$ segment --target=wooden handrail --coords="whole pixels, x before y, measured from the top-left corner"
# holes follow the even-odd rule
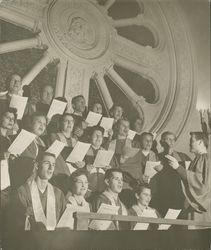
[[[75,214],[74,212],[75,224],[75,229],[79,230],[83,229],[84,230],[88,229],[88,220],[92,219],[93,220],[101,220],[118,221],[143,223],[162,224],[174,225],[193,226],[207,227],[211,228],[211,222],[187,220],[179,219],[174,219],[154,218],[148,217],[128,216],[118,215],[102,214],[92,213],[76,212]]]

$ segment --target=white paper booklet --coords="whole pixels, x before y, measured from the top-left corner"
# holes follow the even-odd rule
[[[168,210],[164,218],[167,219],[176,219],[179,215],[181,211],[181,209],[178,210],[174,209],[168,209]],[[161,230],[167,230],[169,229],[171,225],[161,224],[158,229]]]
[[[10,146],[8,150],[11,154],[16,155],[21,155],[28,146],[35,140],[36,136],[36,135],[27,131],[23,129],[21,131],[13,142]]]
[[[96,126],[99,122],[102,117],[102,115],[91,111],[89,111],[88,115],[85,121],[89,124],[87,125],[91,127],[93,126]]]
[[[104,136],[104,137],[108,137],[108,130],[112,129],[113,123],[114,123],[114,119],[113,118],[103,117],[101,121],[100,126],[104,128],[105,131]]]
[[[11,99],[10,104],[9,106],[13,108],[16,108],[17,110],[17,119],[21,120],[24,114],[25,109],[27,104],[28,98],[29,97],[24,97],[17,95],[12,95]]]
[[[10,181],[9,172],[8,161],[6,160],[1,160],[0,163],[0,172],[1,180],[0,178],[1,184],[1,190],[3,190],[10,186]]]
[[[90,224],[89,223],[89,228],[93,229],[94,230],[107,230],[112,222],[113,221],[99,220],[92,220]],[[120,207],[119,206],[115,206],[109,205],[102,203],[97,212],[99,214],[110,214],[117,215]]]
[[[141,216],[142,217],[156,218],[158,217],[156,213],[153,209],[144,209],[144,210]],[[133,230],[147,230],[149,225],[149,223],[137,223],[134,228]]]
[[[79,161],[83,161],[83,160],[89,149],[91,145],[92,144],[80,142],[78,141],[70,154],[65,161],[74,163]]]
[[[68,204],[65,210],[56,227],[57,228],[67,228],[71,230],[75,229],[74,228],[74,220],[73,213],[76,212],[87,212],[87,208],[82,207],[78,206],[73,206],[69,204]]]
[[[95,158],[95,160],[93,164],[95,167],[99,168],[103,168],[107,166],[109,166],[109,165],[114,154],[114,151],[108,150],[109,151],[105,150],[99,150]]]
[[[191,163],[191,161],[185,161],[185,166],[186,170],[188,170]]]
[[[54,99],[52,102],[48,112],[47,117],[50,121],[52,117],[56,114],[63,114],[67,105],[67,104],[68,103],[64,102]]]
[[[136,131],[130,130],[129,131],[127,137],[128,139],[133,140],[136,134]]]
[[[144,175],[149,176],[147,177],[151,178],[158,173],[154,168],[159,165],[160,165],[160,161],[156,162],[151,161],[147,161],[146,163]]]
[[[56,140],[51,145],[46,151],[46,152],[54,154],[56,157],[57,158],[62,151],[66,145],[66,144],[60,141]]]

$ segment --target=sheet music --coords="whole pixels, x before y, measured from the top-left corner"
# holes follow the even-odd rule
[[[130,130],[129,131],[127,137],[128,139],[133,140],[136,134],[136,131]]]
[[[25,109],[27,104],[28,98],[29,97],[23,97],[18,95],[14,95],[14,93],[11,98],[10,104],[9,106],[13,108],[16,108],[17,110],[17,119],[21,120],[24,114]]]
[[[100,126],[104,128],[105,131],[104,136],[104,137],[108,137],[108,130],[112,129],[113,123],[114,123],[114,119],[113,118],[103,117],[101,121]]]
[[[67,228],[71,230],[75,229],[74,228],[74,220],[73,213],[76,212],[87,212],[87,208],[86,208],[79,206],[75,206],[68,204],[65,210],[56,227],[57,228]]]
[[[1,184],[1,190],[3,190],[10,186],[10,181],[9,172],[8,161],[6,160],[1,160],[0,163],[0,168]]]
[[[141,217],[157,218],[158,217],[155,211],[156,210],[150,209],[144,209],[143,214],[142,212]],[[133,230],[147,230],[149,226],[149,223],[137,223],[134,228]]]
[[[167,219],[176,219],[179,215],[181,211],[181,209],[178,210],[174,209],[168,209],[168,210],[164,218]],[[169,229],[171,225],[162,224],[160,225],[159,226],[158,230],[167,230]]]
[[[147,177],[151,178],[158,173],[154,168],[155,167],[159,165],[160,165],[160,161],[158,162],[151,161],[147,161],[146,163],[144,175],[149,176]]]
[[[13,142],[10,146],[8,150],[11,154],[16,155],[21,155],[28,146],[35,140],[36,136],[36,135],[27,131],[23,129],[21,131]]]
[[[78,141],[70,154],[65,161],[74,163],[79,161],[83,161],[83,160],[91,145],[92,144],[80,142]]]
[[[52,102],[48,112],[47,117],[50,121],[52,117],[56,114],[63,114],[67,105],[67,104],[68,103],[64,102],[54,99]]]
[[[111,160],[114,154],[114,151],[108,150],[109,151],[105,150],[99,150],[95,158],[95,160],[93,164],[94,166],[99,168],[103,168],[110,165]]]
[[[91,126],[96,126],[99,122],[102,117],[102,115],[91,111],[90,110],[86,119],[86,121],[88,124],[88,126],[93,127]]]
[[[112,222],[113,221],[99,220],[92,220],[90,224],[89,223],[89,228],[96,230],[107,230]],[[109,205],[102,203],[97,212],[99,214],[112,214],[117,215],[118,213],[118,211],[120,207],[119,206],[115,206]]]
[[[102,168],[98,168],[94,167],[89,173],[89,174],[100,173],[105,174],[105,172]]]
[[[58,140],[55,140],[51,146],[45,151],[53,154],[56,156],[56,159],[62,151],[66,145],[66,144]]]

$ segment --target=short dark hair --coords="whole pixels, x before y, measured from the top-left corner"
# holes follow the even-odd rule
[[[140,195],[144,189],[150,189],[151,191],[151,186],[150,185],[146,183],[147,184],[140,184],[136,185],[133,189],[134,194],[136,194]]]
[[[103,134],[101,135],[104,135],[105,129],[102,127],[97,125],[92,127],[89,129],[89,135],[92,136],[95,131],[99,131]]]
[[[12,113],[14,116],[16,122],[17,116],[17,109],[12,107],[8,107],[4,112],[3,114],[2,112],[1,119],[1,123],[2,121],[3,116],[7,113]]]
[[[196,136],[195,137],[197,141],[199,140],[202,140],[206,148],[208,148],[209,144],[209,140],[207,135],[205,133],[198,131],[194,132],[190,132],[191,137],[192,136]]]
[[[144,132],[142,133],[141,133],[140,137],[140,141],[142,141],[144,137],[149,135],[150,136],[151,136],[153,140],[153,134],[149,132]]]
[[[45,118],[47,122],[46,114],[45,114],[41,112],[36,112],[32,114],[31,117],[31,124],[32,124],[35,118],[40,117],[45,117]]]
[[[45,156],[50,156],[56,159],[56,158],[55,154],[54,154],[47,152],[41,152],[43,153],[39,153],[36,158],[36,161],[39,163],[41,163]]]
[[[175,134],[172,132],[170,131],[166,131],[162,133],[161,136],[161,140],[164,140],[166,136],[171,135],[173,135],[175,137],[175,141],[177,139]]]
[[[121,173],[123,176],[123,172],[119,169],[111,168],[112,169],[108,169],[105,173],[104,179],[110,179],[111,178],[113,173],[116,172]]]
[[[75,177],[76,178],[82,175],[86,176],[88,180],[88,177],[86,171],[83,169],[78,169],[72,173],[69,177],[68,183],[68,187],[72,192],[72,188],[75,181]]]
[[[85,101],[85,97],[82,95],[76,95],[78,96],[74,96],[71,101],[71,104],[74,105],[76,101],[80,98],[83,98]]]

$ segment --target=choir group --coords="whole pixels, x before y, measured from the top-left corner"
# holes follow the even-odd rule
[[[0,95],[0,149],[1,171],[1,211],[2,231],[7,232],[14,230],[31,230],[35,228],[44,228],[48,230],[54,230],[58,228],[66,228],[73,229],[73,213],[78,211],[152,217],[165,217],[167,213],[172,213],[172,218],[192,219],[202,221],[211,221],[211,168],[208,149],[211,124],[211,112],[201,113],[202,131],[191,132],[189,146],[195,158],[191,159],[186,153],[175,151],[176,135],[170,131],[165,131],[161,134],[160,143],[162,151],[157,149],[156,135],[143,130],[143,119],[139,116],[133,121],[128,121],[126,113],[120,105],[114,104],[109,113],[109,117],[103,114],[103,106],[99,103],[95,103],[88,111],[85,98],[81,95],[73,97],[71,101],[73,112],[69,113],[67,109],[67,100],[63,97],[54,98],[54,89],[50,84],[42,87],[39,100],[31,94],[28,87],[24,87],[23,96],[28,98],[25,106],[23,115],[20,115],[20,103],[11,105],[13,99],[20,95],[22,80],[19,75],[15,74],[7,80],[7,92]],[[153,228],[153,225],[141,225],[137,223],[101,222],[91,220],[89,226],[90,230],[119,230],[123,229],[132,230]]]

